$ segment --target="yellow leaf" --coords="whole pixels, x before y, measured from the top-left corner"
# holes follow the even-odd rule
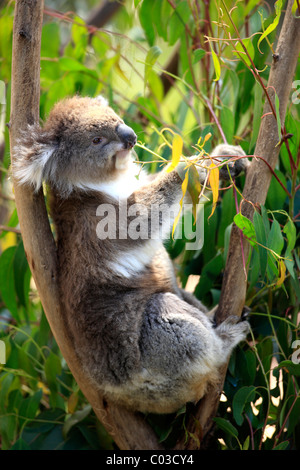
[[[70,395],[70,396],[68,400],[67,405],[68,413],[74,414],[73,413],[75,412],[78,402],[78,393],[74,392]]]
[[[210,133],[209,133],[205,135],[203,145],[211,138],[212,134]]]
[[[218,81],[220,79],[221,73],[221,68],[218,56],[217,55],[214,51],[211,45],[211,52],[213,60],[214,67],[215,71],[216,77],[214,80],[214,81]]]
[[[180,201],[180,208],[179,212],[174,221],[172,231],[172,238],[173,238],[175,230],[179,220],[182,210],[183,200],[187,190],[188,182],[189,172],[187,169],[182,185],[182,197]]]
[[[180,135],[176,134],[175,134],[173,139],[172,146],[172,160],[171,164],[167,169],[166,171],[169,172],[173,171],[178,164],[180,160],[180,158],[182,154],[183,145],[183,141]]]
[[[43,382],[39,381],[38,382],[38,388],[42,389],[43,394],[48,395],[50,395],[50,391],[49,389]]]
[[[284,262],[281,258],[281,260],[279,260],[279,267],[280,275],[276,284],[277,286],[281,286],[283,283],[285,279],[285,277],[286,267]]]
[[[209,217],[210,218],[213,214],[215,210],[216,204],[218,200],[219,190],[219,170],[213,162],[209,167],[210,171],[209,178],[209,183],[211,187],[213,195],[213,204],[212,211]]]
[[[2,252],[3,251],[12,246],[15,246],[17,243],[17,237],[16,233],[12,232],[7,232],[7,233],[2,239],[0,244],[1,248]]]

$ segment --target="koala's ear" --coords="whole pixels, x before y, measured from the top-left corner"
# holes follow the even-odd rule
[[[19,184],[28,184],[34,187],[35,191],[37,191],[41,188],[45,174],[46,164],[49,168],[49,162],[56,148],[52,138],[44,131],[40,128],[35,126],[30,126],[28,129],[18,141],[14,149],[13,175]]]
[[[109,104],[107,99],[101,95],[99,95],[95,98],[99,103],[100,105],[104,106],[108,106]]]

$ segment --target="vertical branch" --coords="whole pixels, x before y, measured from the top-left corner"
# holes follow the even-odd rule
[[[278,131],[276,119],[272,113],[270,103],[266,100],[263,113],[263,117],[255,150],[255,155],[263,157],[267,165],[260,159],[253,160],[247,174],[243,195],[246,201],[242,206],[242,214],[249,218],[253,218],[254,204],[264,204],[266,198],[272,175],[268,165],[274,170],[278,158],[280,147],[278,143]],[[274,107],[275,89],[279,99],[280,107],[279,111],[281,123],[284,123],[290,92],[300,50],[300,19],[293,16],[292,11],[293,0],[289,0],[276,50],[276,60],[272,62],[267,88],[270,99]],[[218,323],[222,321],[231,314],[241,314],[245,301],[247,283],[243,274],[243,267],[241,261],[241,246],[239,240],[239,230],[233,225],[223,283],[219,307],[216,314]],[[244,246],[245,260],[249,253],[249,243],[244,240]]]
[[[15,199],[26,256],[39,293],[40,299],[52,331],[59,347],[78,385],[90,403],[98,417],[112,436],[120,449],[161,449],[153,430],[145,422],[141,415],[132,413],[105,400],[90,382],[88,377],[78,361],[76,353],[76,345],[72,345],[64,319],[63,307],[61,306],[57,276],[57,266],[56,247],[49,223],[42,190],[37,194],[29,187],[19,185],[14,182]],[[10,144],[13,170],[14,166],[17,139],[21,131],[25,131],[29,124],[39,123],[40,76],[40,49],[44,2],[40,0],[16,0],[13,35],[12,82],[10,129]]]
[[[263,113],[264,117],[262,121],[255,151],[255,155],[263,158],[267,162],[267,166],[261,158],[254,159],[247,173],[243,195],[245,200],[242,206],[242,212],[248,219],[253,217],[253,204],[264,204],[272,175],[270,168],[274,170],[279,154],[277,121],[271,112],[270,102],[266,100]],[[293,78],[300,50],[300,19],[292,16],[292,7],[295,0],[289,0],[287,6],[285,17],[276,49],[276,59],[272,64],[267,87],[270,99],[274,107],[274,90],[276,90],[280,105],[279,111],[281,123],[284,123]],[[241,315],[245,302],[247,283],[243,269],[241,243],[239,229],[233,224],[224,276],[219,306],[216,312],[216,320],[219,324],[231,315]],[[211,388],[200,402],[187,424],[186,428],[190,434],[186,442],[182,441],[178,442],[177,448],[197,449],[197,442],[192,435],[200,435],[200,441],[205,437],[211,428],[213,419],[218,409],[220,395],[222,391],[227,367],[223,367],[219,373],[219,382],[215,388]],[[249,252],[249,244],[245,239],[243,245],[245,259],[247,260]]]

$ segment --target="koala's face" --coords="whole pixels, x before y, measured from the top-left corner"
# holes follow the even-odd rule
[[[43,129],[32,128],[17,150],[21,155],[16,164],[16,176],[22,182],[31,182],[37,189],[41,184],[42,180],[46,180],[58,188],[67,192],[73,187],[93,182],[95,183],[115,178],[117,172],[126,170],[131,158],[131,150],[136,142],[136,136],[132,129],[126,125],[106,103],[103,99],[75,97],[60,102],[53,108]]]

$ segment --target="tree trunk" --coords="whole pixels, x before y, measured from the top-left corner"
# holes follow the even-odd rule
[[[289,0],[287,6],[284,20],[278,41],[276,50],[270,72],[267,89],[275,110],[275,89],[279,99],[280,107],[279,111],[281,123],[284,123],[290,92],[300,50],[300,19],[292,16],[292,7],[295,0]],[[216,315],[216,320],[219,324],[231,315],[241,315],[245,302],[247,282],[242,261],[242,255],[240,231],[233,223],[220,300]],[[264,204],[271,180],[272,174],[265,162],[259,159],[254,159],[247,173],[243,194],[244,200],[242,206],[242,213],[248,218],[252,219],[254,212],[253,205],[258,204]],[[187,428],[189,432],[197,434],[203,439],[212,426],[212,421],[217,411],[227,368],[223,367],[220,371],[220,380],[218,385],[215,389],[211,389],[200,402],[198,408],[190,419]],[[255,155],[262,157],[266,160],[273,170],[277,162],[280,148],[277,144],[279,140],[277,122],[271,110],[268,100],[266,100],[263,112],[263,117],[255,150]],[[244,238],[243,243],[244,259],[247,260],[250,247],[249,243]],[[191,436],[186,444],[186,449],[193,449],[198,445]],[[182,442],[177,445],[181,446]]]
[[[55,242],[50,227],[42,191],[35,195],[30,187],[16,185],[14,181],[15,199],[25,251],[32,274],[36,284],[43,307],[52,331],[59,347],[72,373],[80,388],[93,408],[97,416],[111,435],[120,449],[157,449],[161,448],[152,429],[145,421],[142,415],[132,413],[109,402],[105,402],[100,394],[93,388],[84,372],[81,368],[74,353],[74,347],[70,342],[66,333],[63,318],[63,307],[60,301],[57,277],[57,262]],[[27,125],[39,122],[39,114],[40,82],[39,78],[40,64],[40,47],[43,13],[43,1],[37,0],[16,0],[13,39],[12,76],[12,84],[10,130],[10,144],[13,167],[16,140],[22,131],[26,131]]]
[[[141,414],[136,414],[103,400],[102,396],[93,387],[78,363],[73,346],[70,342],[66,333],[63,318],[63,307],[60,301],[57,277],[57,268],[56,247],[50,227],[42,191],[36,194],[29,188],[14,183],[15,197],[26,256],[41,299],[44,310],[58,345],[76,381],[97,415],[120,449],[161,449],[156,436]],[[13,39],[11,115],[10,124],[10,143],[13,168],[15,143],[21,130],[26,130],[27,125],[39,122],[39,95],[40,46],[43,12],[43,0],[16,0]],[[281,122],[283,122],[289,93],[299,51],[300,41],[300,30],[299,21],[292,17],[290,10],[294,0],[289,0],[288,9],[276,52],[279,54],[279,60],[272,65],[269,84],[275,87],[280,101]],[[239,236],[237,241],[237,231],[233,229],[220,305],[218,312],[219,319],[223,319],[230,313],[240,313],[244,303],[246,286],[240,254]],[[188,423],[188,430],[196,434],[200,441],[209,429],[217,408],[225,371],[220,374],[220,386],[204,398]],[[264,203],[271,175],[264,163],[254,161],[247,177],[244,194],[247,199],[255,202]],[[271,116],[266,116],[263,120],[255,153],[262,156],[274,167],[279,151],[275,146],[278,140],[276,120]],[[190,449],[198,447],[198,441],[190,437],[187,442],[183,440],[178,443],[177,449]],[[251,207],[245,206],[245,215],[251,215]],[[267,105],[264,112],[270,111]],[[249,248],[245,245],[246,253]]]

